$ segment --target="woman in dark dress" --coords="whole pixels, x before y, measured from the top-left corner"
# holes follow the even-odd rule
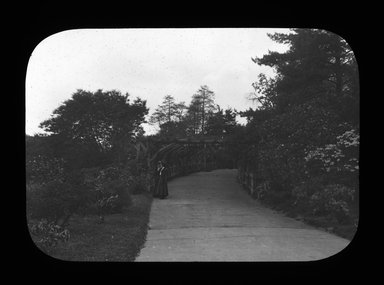
[[[156,173],[155,187],[153,196],[161,199],[165,199],[168,195],[168,191],[167,180],[168,176],[167,169],[161,161],[159,161],[157,166]]]

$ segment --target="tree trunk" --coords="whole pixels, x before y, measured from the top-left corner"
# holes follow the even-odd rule
[[[202,133],[204,136],[204,132],[205,126],[204,126],[205,124],[205,103],[204,96],[203,94],[202,109]]]

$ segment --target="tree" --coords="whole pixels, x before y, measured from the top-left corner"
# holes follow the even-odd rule
[[[170,95],[166,95],[163,100],[162,104],[159,105],[152,114],[149,120],[151,124],[158,124],[160,128],[159,135],[171,136],[171,137],[202,134],[207,134],[206,126],[207,122],[215,110],[214,99],[214,91],[209,90],[208,86],[204,85],[192,96],[192,100],[187,108],[185,102],[176,103],[174,98]]]
[[[158,124],[159,126],[163,123],[164,123],[166,118],[165,113],[162,112],[159,107],[155,109],[155,110],[152,114],[149,119],[149,123],[154,124]]]
[[[352,50],[344,39],[328,31],[309,29],[293,29],[291,34],[276,33],[268,36],[274,41],[288,45],[289,49],[286,53],[271,52],[259,58],[252,59],[255,63],[272,67],[277,75],[268,79],[265,74],[260,74],[257,82],[253,83],[255,91],[253,98],[261,104],[255,111],[251,109],[241,113],[248,119],[246,130],[256,138],[254,147],[243,150],[244,166],[257,172],[258,183],[268,182],[268,190],[265,198],[274,203],[290,204],[286,209],[293,209],[299,205],[313,205],[312,209],[329,209],[328,214],[336,215],[341,208],[344,215],[354,220],[352,210],[356,208],[356,200],[347,197],[352,196],[357,198],[358,184],[357,180],[359,136],[359,88],[357,64]],[[329,200],[333,198],[339,210],[329,208]],[[253,158],[247,161],[247,157]]]
[[[229,108],[224,111],[224,131],[226,134],[230,134],[233,133],[234,129],[237,125],[236,119],[237,113],[238,112],[234,109]]]
[[[178,122],[180,122],[184,119],[185,115],[185,111],[188,109],[183,100],[175,105],[175,115]]]
[[[239,149],[241,148],[238,143],[242,140],[239,133],[241,126],[237,124],[236,119],[237,111],[230,108],[225,110],[221,109],[219,105],[216,106],[217,111],[212,112],[208,119],[206,123],[206,135],[215,137],[224,141],[224,145],[215,147],[214,155],[216,160],[217,166],[227,168],[232,168],[236,166],[236,162],[238,158]]]
[[[188,107],[187,114],[185,118],[185,120],[187,123],[187,133],[190,135],[194,135],[199,134],[201,127],[201,117],[200,106],[200,102],[196,100],[192,100]]]
[[[163,100],[162,104],[157,107],[154,112],[149,119],[150,123],[154,124],[158,124],[160,128],[160,135],[173,136],[184,135],[185,133],[184,131],[185,129],[183,120],[185,115],[184,112],[187,108],[185,105],[185,102],[176,103],[174,97],[170,95],[166,95]]]
[[[206,123],[206,134],[209,135],[215,135],[222,136],[222,137],[232,133],[234,128],[237,124],[236,119],[236,111],[231,109],[231,108],[225,110],[221,109],[219,105],[218,104],[216,108],[217,110],[216,112],[212,112],[211,116],[209,117]]]
[[[160,136],[164,136],[168,138],[178,138],[187,136],[187,122],[184,120],[180,121],[172,121],[168,123],[168,122],[165,123],[160,126],[160,130],[158,134]]]
[[[183,102],[176,104],[175,101],[174,97],[170,95],[166,95],[163,100],[162,104],[158,106],[153,114],[151,115],[150,120],[151,123],[157,123],[160,125],[165,123],[169,123],[176,120],[177,119],[179,119],[181,114],[182,114],[182,110],[179,109],[184,107],[183,106]]]
[[[216,108],[214,102],[214,96],[215,96],[214,92],[210,90],[208,86],[205,85],[200,87],[200,89],[192,96],[192,100],[188,111],[193,121],[194,134],[206,134],[206,123],[210,116],[212,116],[213,112]]]
[[[79,89],[72,96],[72,98],[64,102],[61,106],[54,110],[51,118],[41,123],[40,127],[51,134],[52,140],[57,156],[66,158],[71,168],[91,167],[98,164],[107,159],[123,159],[127,154],[127,146],[143,133],[141,125],[144,121],[144,116],[149,112],[146,106],[146,102],[137,97],[131,104],[128,92],[124,96],[118,91],[113,90],[104,92],[102,90],[98,90],[94,93]]]
[[[315,98],[323,97],[327,102],[341,116],[340,120],[353,120],[357,122],[356,117],[359,101],[357,64],[352,49],[344,39],[333,33],[324,30],[308,29],[292,29],[292,33],[288,34],[275,33],[268,36],[278,43],[288,44],[290,48],[286,53],[270,52],[262,57],[253,59],[257,64],[271,67],[278,73],[275,78],[267,79],[265,75],[261,74],[257,83],[253,84],[255,91],[255,99],[259,100],[263,108],[274,108],[282,112],[294,104],[300,104]]]
[[[221,106],[217,106],[217,111],[212,113],[212,114],[208,120],[207,119],[206,128],[207,135],[210,135],[223,136],[224,132],[224,117],[223,110],[219,107]]]

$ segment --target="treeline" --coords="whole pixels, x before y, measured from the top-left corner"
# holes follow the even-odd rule
[[[314,224],[325,225],[331,229],[337,230],[345,236],[351,237],[356,230],[358,219],[359,177],[359,82],[357,62],[352,49],[344,39],[328,31],[307,29],[293,29],[290,34],[268,34],[272,40],[289,45],[289,49],[286,53],[270,52],[262,57],[251,59],[257,64],[272,67],[276,72],[276,76],[269,78],[264,74],[260,74],[257,81],[253,85],[255,91],[253,98],[260,104],[256,110],[250,109],[241,114],[248,119],[245,136],[239,137],[239,141],[251,136],[255,140],[243,154],[239,164],[239,178],[254,196],[295,216],[304,216]]]
[[[237,110],[230,108],[223,110],[215,102],[215,93],[205,85],[199,88],[196,93],[192,95],[190,104],[186,105],[184,101],[176,102],[174,97],[170,95],[165,96],[162,103],[157,107],[150,117],[149,122],[159,126],[159,131],[156,135],[160,137],[175,138],[181,138],[193,136],[222,136],[226,134],[232,133],[237,126],[236,120]]]
[[[237,142],[237,138],[240,133],[244,132],[244,127],[237,123],[236,118],[239,114],[237,110],[232,108],[222,109],[219,105],[215,103],[215,92],[211,90],[207,85],[203,85],[191,96],[191,100],[188,105],[183,101],[178,103],[173,96],[167,95],[163,98],[163,102],[154,110],[149,119],[150,123],[159,127],[159,131],[151,137],[163,139],[166,141],[171,141],[178,138],[209,138],[219,140],[226,143],[212,147],[208,147],[206,152],[201,148],[194,148],[190,147],[189,150],[184,152],[185,156],[192,157],[204,165],[203,160],[210,164],[209,168],[201,166],[201,169],[222,168],[236,168],[238,155],[241,147]],[[169,154],[163,158],[169,166],[179,168],[184,168],[184,158]]]

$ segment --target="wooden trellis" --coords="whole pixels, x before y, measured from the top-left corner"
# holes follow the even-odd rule
[[[215,151],[215,147],[224,145],[223,144],[222,140],[212,137],[201,137],[197,138],[185,138],[168,140],[154,139],[146,139],[142,141],[138,141],[135,147],[136,149],[136,161],[141,157],[145,157],[149,168],[154,167],[157,160],[166,160],[169,164],[168,166],[176,176],[178,172],[173,170],[178,166],[182,166],[189,170],[206,170],[213,167],[212,166],[208,167],[208,163],[207,159],[212,157]]]

